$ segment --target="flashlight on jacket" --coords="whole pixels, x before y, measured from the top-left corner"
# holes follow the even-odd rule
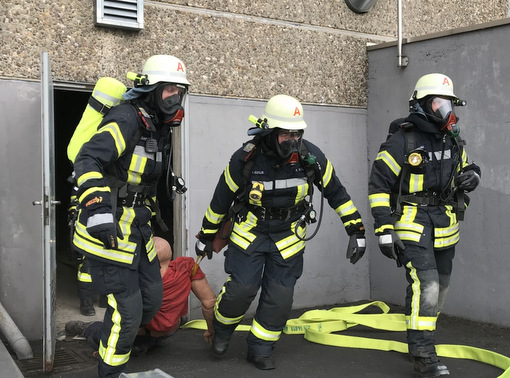
[[[252,200],[257,202],[261,200],[263,189],[264,191],[264,187],[263,183],[259,182],[253,182],[252,187],[249,193],[249,198]]]
[[[408,164],[412,166],[413,167],[420,167],[424,164],[428,162],[428,157],[426,151],[420,148],[421,149],[416,149],[412,151],[411,152],[408,156],[407,159]]]

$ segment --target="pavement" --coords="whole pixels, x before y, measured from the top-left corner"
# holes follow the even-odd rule
[[[391,351],[385,351],[328,346],[308,341],[301,335],[283,334],[275,347],[274,355],[277,366],[275,370],[262,371],[246,361],[246,332],[236,331],[232,337],[229,349],[225,355],[220,357],[213,354],[209,346],[203,339],[203,331],[196,329],[182,329],[143,356],[132,356],[127,366],[127,377],[137,378],[148,377],[198,378],[205,377],[239,378],[250,377],[339,377],[356,378],[361,377],[394,378],[413,377],[412,366],[408,354]],[[42,345],[34,344],[34,359],[27,361],[17,361],[15,356],[5,356],[7,349],[0,346],[1,377],[19,377],[19,371],[26,377],[71,378],[88,378],[97,376],[97,361],[93,355],[93,351],[85,341],[68,337],[57,342],[54,369],[49,373],[42,373]],[[474,322],[441,314],[438,321],[436,336],[436,344],[458,344],[471,346],[510,356],[510,329],[488,324]],[[451,377],[472,378],[494,378],[503,374],[503,370],[491,365],[467,359],[440,358],[449,367]],[[340,334],[405,342],[405,332],[393,332],[377,330],[358,325],[340,333]],[[291,318],[298,318],[304,312],[311,309],[292,310]],[[402,309],[397,306],[390,305],[390,313],[401,313]],[[329,307],[340,307],[352,304],[342,304]],[[243,323],[250,324],[250,319],[246,319]],[[367,313],[375,313],[368,308]]]

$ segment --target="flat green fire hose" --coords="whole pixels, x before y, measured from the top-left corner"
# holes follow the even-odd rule
[[[297,319],[289,319],[283,331],[286,334],[304,334],[304,338],[308,341],[331,346],[368,349],[408,353],[408,348],[406,343],[396,341],[334,334],[332,332],[339,332],[355,326],[360,325],[380,330],[393,331],[406,331],[405,314],[389,313],[390,307],[380,301],[375,301],[357,306],[337,307],[327,310],[311,310],[304,313]],[[497,367],[505,371],[497,378],[510,378],[510,357],[487,350],[463,345],[436,344],[436,351],[439,357],[469,359]],[[192,320],[181,327],[207,330],[205,320]],[[376,306],[382,310],[382,314],[359,314],[357,313],[371,306]],[[250,325],[239,325],[235,331],[250,331]]]

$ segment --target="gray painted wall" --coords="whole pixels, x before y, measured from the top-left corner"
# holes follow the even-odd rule
[[[254,125],[247,120],[249,115],[262,116],[265,105],[265,101],[227,99],[214,97],[190,96],[189,113],[186,117],[189,127],[189,192],[189,243],[190,255],[194,256],[195,236],[200,229],[202,218],[208,206],[217,183],[233,152],[250,139],[245,132]],[[315,238],[307,243],[304,272],[296,287],[293,307],[298,308],[366,299],[369,294],[368,269],[368,259],[363,259],[354,266],[345,258],[348,238],[340,219],[325,201],[322,224]],[[351,195],[355,204],[363,215],[368,215],[366,180],[367,174],[366,156],[366,110],[327,106],[304,105],[304,117],[308,125],[304,137],[320,147],[333,164],[340,179]],[[224,255],[218,254],[211,260],[204,260],[201,265],[214,291],[218,293],[226,278],[223,268]],[[197,300],[192,296],[192,316],[200,316]],[[314,197],[314,207],[318,212],[320,208],[320,192],[316,189]],[[315,230],[316,223],[308,227],[308,236]]]
[[[461,317],[508,326],[510,322],[508,315],[510,299],[508,291],[510,256],[507,250],[510,243],[509,221],[510,195],[510,176],[509,159],[506,153],[510,140],[510,133],[508,129],[510,102],[508,95],[510,84],[510,61],[508,57],[508,36],[510,32],[510,25],[506,24],[500,26],[438,37],[430,40],[423,39],[403,45],[403,54],[409,58],[409,67],[397,68],[397,45],[369,49],[368,124],[367,138],[369,165],[373,162],[380,144],[385,138],[389,123],[394,119],[408,114],[408,100],[419,77],[427,73],[440,72],[449,76],[453,81],[455,94],[469,103],[466,107],[457,109],[457,114],[460,118],[461,135],[467,142],[466,148],[471,160],[478,164],[482,171],[482,181],[477,190],[471,194],[471,204],[461,225],[461,239],[457,249],[451,284],[446,304],[443,312]],[[398,304],[403,304],[406,284],[403,271],[379,252],[374,236],[369,245],[371,258],[370,263],[371,297]]]

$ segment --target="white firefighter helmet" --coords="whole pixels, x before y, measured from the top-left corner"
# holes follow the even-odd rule
[[[147,76],[149,86],[161,82],[165,82],[186,85],[184,86],[189,86],[190,84],[186,76],[186,69],[184,63],[179,59],[170,55],[155,55],[148,58],[143,67],[142,74]]]
[[[429,95],[442,96],[446,96],[451,97],[456,100],[457,98],[453,91],[453,81],[447,76],[443,74],[437,73],[432,73],[423,76],[418,80],[415,86],[413,93],[408,101],[419,100]]]
[[[303,117],[303,108],[300,102],[293,97],[281,94],[282,95],[277,95],[270,98],[265,107],[264,115],[261,118],[266,120],[269,129],[280,128],[290,130],[301,130],[306,129],[307,125]]]

